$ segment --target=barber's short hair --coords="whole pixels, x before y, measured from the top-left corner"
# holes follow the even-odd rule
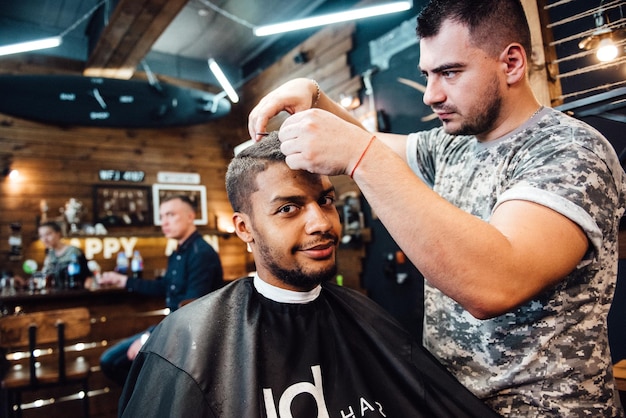
[[[251,213],[250,197],[258,188],[256,180],[258,173],[265,171],[270,164],[285,161],[285,156],[280,149],[280,142],[277,132],[272,132],[267,137],[243,150],[232,159],[228,167],[226,174],[226,189],[228,197],[234,212]]]
[[[527,19],[520,0],[431,0],[421,11],[417,18],[417,35],[420,39],[436,36],[439,32],[443,23],[449,20],[465,25],[469,29],[472,43],[487,52],[492,56],[498,56],[506,46],[514,42],[521,44],[529,58],[532,52],[531,36]]]

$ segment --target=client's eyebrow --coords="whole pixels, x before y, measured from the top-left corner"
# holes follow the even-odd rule
[[[307,195],[291,195],[289,196],[276,196],[269,202],[273,204],[279,202],[291,202],[302,205],[307,201]],[[329,194],[335,194],[335,187],[331,186],[320,193],[319,197],[327,196]]]

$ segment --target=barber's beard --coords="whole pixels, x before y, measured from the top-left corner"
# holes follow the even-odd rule
[[[335,277],[337,270],[336,263],[334,263],[326,269],[313,271],[309,270],[304,270],[302,265],[298,265],[288,269],[281,266],[279,262],[283,256],[273,253],[268,246],[261,242],[256,242],[260,257],[264,260],[264,264],[274,277],[278,278],[286,284],[296,287],[306,289],[311,289],[323,282],[328,281]]]
[[[483,101],[479,103],[461,124],[457,129],[449,130],[445,129],[446,133],[454,135],[478,135],[486,133],[493,129],[500,115],[502,104],[502,97],[499,86],[499,80],[495,77],[482,94]]]

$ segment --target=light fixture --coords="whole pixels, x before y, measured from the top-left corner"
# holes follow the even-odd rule
[[[61,45],[63,37],[73,30],[82,22],[88,18],[102,5],[109,0],[102,0],[73,24],[60,34],[61,35],[41,39],[0,46],[0,56],[46,49],[57,47]]]
[[[279,23],[254,27],[253,31],[256,36],[266,36],[275,34],[320,26],[330,24],[376,16],[394,13],[409,10],[412,6],[412,1],[397,1],[380,5],[360,8],[334,13]]]
[[[235,90],[217,63],[213,58],[208,58],[208,64],[210,69],[224,91],[228,96],[232,103],[239,103],[239,98]]]
[[[54,36],[56,37],[51,37],[37,40],[18,43],[8,45],[4,46],[0,46],[0,56],[45,49],[52,48],[59,46],[62,42],[62,38],[59,36]]]
[[[595,30],[578,44],[579,48],[585,50],[595,50],[597,59],[602,62],[606,62],[611,61],[619,55],[619,50],[618,46],[624,35],[624,28],[611,28],[609,24],[604,10],[601,8],[593,14],[595,22]]]
[[[596,55],[599,61],[606,62],[611,61],[617,57],[619,53],[618,47],[617,46],[610,37],[605,37],[599,41],[597,50]]]

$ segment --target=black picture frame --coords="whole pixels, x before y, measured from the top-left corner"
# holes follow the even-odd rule
[[[127,227],[147,225],[153,225],[153,217],[151,187],[146,186],[95,185],[94,188],[94,224],[100,223],[107,227]]]

